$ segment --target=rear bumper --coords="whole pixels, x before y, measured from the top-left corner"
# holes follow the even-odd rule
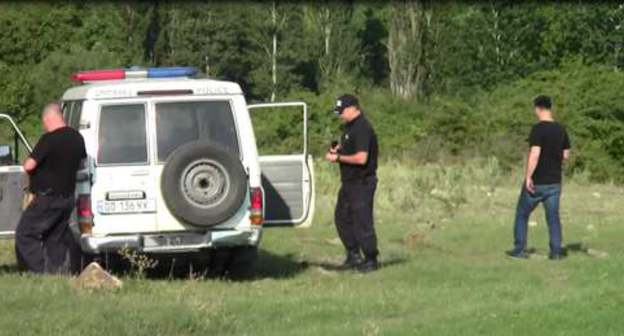
[[[204,233],[181,232],[177,233],[147,234],[139,234],[108,236],[99,237],[83,234],[80,238],[80,244],[84,253],[97,254],[111,252],[117,252],[122,249],[126,248],[140,252],[151,253],[178,253],[195,252],[203,249],[230,246],[241,246],[256,245],[260,242],[261,230],[257,229],[243,231],[230,230],[222,231],[211,231]]]

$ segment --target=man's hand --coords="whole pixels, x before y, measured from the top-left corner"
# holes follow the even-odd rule
[[[338,156],[338,155],[334,150],[333,154],[331,150],[326,153],[325,158],[328,161],[333,163],[337,162]]]
[[[527,191],[531,194],[533,194],[535,191],[534,183],[531,177],[529,177],[525,179],[525,187]]]

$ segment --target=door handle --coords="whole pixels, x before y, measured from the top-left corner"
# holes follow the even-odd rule
[[[149,175],[149,170],[139,170],[131,172],[131,176],[145,176]]]

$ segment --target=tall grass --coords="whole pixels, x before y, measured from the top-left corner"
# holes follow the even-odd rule
[[[501,190],[508,190],[510,186],[521,184],[516,173],[511,173],[502,167],[496,158],[482,159],[473,159],[461,164],[426,163],[421,164],[413,160],[403,158],[399,160],[382,163],[378,172],[379,181],[375,199],[375,212],[377,228],[394,227],[396,230],[387,230],[392,241],[403,241],[412,236],[417,236],[426,231],[442,227],[454,220],[458,214],[470,207],[475,201],[494,200]],[[315,164],[316,190],[316,209],[314,225],[327,226],[334,226],[333,213],[335,206],[337,192],[340,185],[338,166],[318,160]]]

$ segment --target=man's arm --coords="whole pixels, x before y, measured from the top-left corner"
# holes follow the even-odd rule
[[[23,168],[26,172],[30,174],[31,173],[36,169],[37,165],[37,161],[30,157],[29,157],[24,161]]]
[[[331,151],[326,154],[326,160],[331,162],[338,163],[342,163],[356,165],[366,165],[368,158],[368,152],[364,151],[357,152],[356,154],[350,155],[340,155],[334,152],[333,154]]]
[[[338,158],[338,162],[343,163],[355,165],[366,165],[368,158],[368,152],[364,151],[360,151],[355,154],[351,155],[340,155]]]
[[[541,147],[537,146],[531,146],[528,156],[525,174],[525,186],[528,191],[532,193],[534,192],[534,186],[532,178],[533,174],[534,173],[539,161],[539,157],[541,152]]]
[[[570,155],[570,149],[566,149],[564,150],[563,151],[563,160],[567,161],[569,159]]]
[[[34,172],[40,162],[41,163],[47,157],[48,153],[48,147],[49,149],[48,141],[45,135],[36,143],[35,147],[29,157],[24,161],[23,168],[26,172],[30,174]]]

